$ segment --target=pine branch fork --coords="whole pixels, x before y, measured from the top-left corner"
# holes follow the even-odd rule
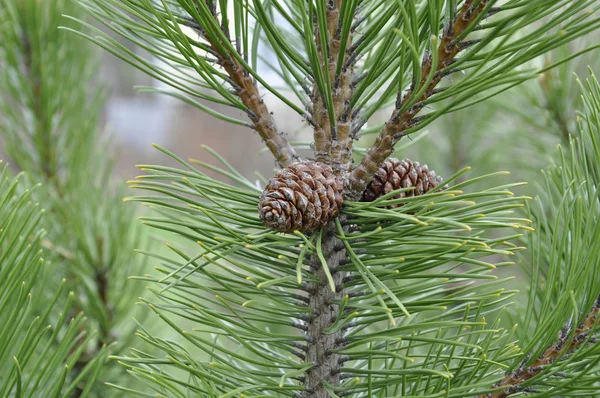
[[[444,74],[440,72],[450,64],[461,49],[460,35],[478,19],[486,2],[481,2],[475,7],[468,1],[463,5],[463,11],[455,17],[455,22],[445,29],[438,52],[438,62],[433,66],[431,56],[427,55],[423,62],[422,81],[414,83],[412,89],[398,105],[371,150],[357,168],[352,166],[353,125],[358,123],[358,113],[350,107],[354,87],[356,54],[352,44],[357,25],[353,25],[345,38],[342,38],[343,0],[328,0],[325,13],[326,21],[320,25],[316,14],[313,25],[317,54],[325,80],[331,85],[331,98],[326,98],[326,88],[315,83],[310,94],[312,104],[309,119],[314,129],[315,160],[302,161],[284,135],[279,131],[270,112],[261,97],[257,82],[248,72],[240,52],[234,50],[229,31],[219,22],[214,3],[206,2],[214,19],[212,29],[220,29],[219,35],[207,27],[192,26],[210,45],[211,52],[227,74],[234,91],[245,107],[252,127],[260,136],[283,170],[271,179],[265,189],[259,206],[261,218],[266,225],[281,232],[322,233],[322,252],[320,257],[315,254],[310,262],[310,273],[317,278],[305,286],[309,307],[313,312],[298,325],[306,333],[306,345],[302,349],[303,358],[314,365],[307,370],[304,378],[305,392],[299,395],[304,397],[325,398],[330,396],[330,389],[340,385],[340,375],[345,357],[335,352],[344,346],[344,328],[334,333],[325,332],[339,321],[339,303],[346,293],[342,281],[349,275],[338,270],[339,265],[349,263],[343,242],[337,236],[333,219],[339,216],[344,198],[357,200],[364,197],[365,190],[381,167],[379,186],[367,195],[372,201],[377,190],[380,197],[391,190],[416,184],[420,171],[418,162],[410,173],[407,170],[396,175],[395,182],[386,178],[397,164],[384,164],[402,135],[402,131],[412,124],[423,105],[416,105],[406,110],[406,104],[411,100],[411,92],[422,92],[420,102],[432,95]],[[421,194],[434,188],[442,181],[433,175],[430,183],[419,178]],[[362,17],[355,2],[354,19]],[[339,217],[347,233],[346,217]],[[413,164],[407,161],[408,170]],[[198,3],[198,10],[205,5]],[[433,79],[427,79],[434,72]],[[408,175],[414,175],[412,182]]]
[[[420,77],[403,96],[399,92],[396,106],[372,147],[355,168],[352,164],[354,134],[352,127],[361,124],[359,112],[353,111],[350,105],[353,95],[357,55],[353,37],[361,18],[360,9],[355,2],[353,16],[356,21],[344,39],[342,15],[347,14],[342,0],[330,0],[326,3],[324,24],[314,15],[314,40],[321,70],[326,85],[314,83],[310,96],[312,104],[308,118],[314,128],[315,160],[301,160],[278,127],[260,94],[257,82],[248,72],[242,55],[234,49],[229,32],[218,20],[214,3],[207,2],[219,35],[207,27],[194,26],[195,30],[209,43],[211,52],[228,76],[234,91],[246,108],[252,128],[256,130],[283,169],[268,182],[259,205],[260,216],[265,225],[278,231],[290,233],[296,232],[320,234],[322,252],[310,259],[310,272],[317,281],[303,285],[311,314],[294,325],[306,333],[306,345],[301,347],[303,359],[312,365],[303,376],[305,391],[297,396],[309,398],[327,398],[340,384],[340,374],[346,357],[337,353],[345,344],[345,327],[333,333],[325,332],[339,321],[339,303],[347,293],[343,284],[349,273],[337,270],[349,261],[348,254],[336,231],[334,219],[338,218],[347,234],[349,226],[347,219],[341,212],[343,200],[373,200],[398,188],[417,187],[414,194],[422,194],[440,185],[441,179],[417,162],[388,159],[406,130],[416,125],[425,100],[437,93],[436,88],[443,78],[455,71],[449,69],[460,52],[472,43],[466,41],[466,34],[475,27],[483,15],[487,2],[470,0],[464,2],[460,11],[444,29],[435,55],[426,52],[422,62]]]
[[[145,165],[140,167],[153,176],[132,182],[132,186],[170,196],[171,202],[153,197],[127,198],[162,208],[161,217],[144,219],[149,225],[195,240],[203,254],[191,256],[169,246],[186,264],[171,264],[155,282],[162,285],[158,295],[172,305],[150,307],[194,345],[205,343],[237,360],[239,355],[228,353],[228,346],[193,338],[163,314],[171,310],[177,316],[191,317],[249,350],[251,369],[238,372],[223,361],[197,366],[204,385],[196,390],[213,394],[259,394],[311,398],[358,396],[416,396],[421,394],[465,396],[473,391],[470,381],[483,380],[477,388],[495,398],[526,392],[527,375],[539,375],[542,364],[525,365],[495,384],[487,369],[516,357],[511,347],[485,352],[489,336],[511,337],[495,324],[486,329],[487,300],[502,304],[512,293],[497,290],[473,300],[470,281],[492,284],[496,276],[486,273],[496,266],[483,260],[489,255],[512,255],[522,247],[513,242],[532,221],[507,214],[523,206],[524,196],[514,196],[504,185],[479,196],[495,196],[490,205],[491,222],[484,221],[488,207],[478,205],[460,189],[466,182],[458,179],[467,169],[453,171],[451,187],[422,161],[394,158],[399,142],[443,114],[462,109],[537,76],[538,71],[517,69],[540,55],[542,46],[556,48],[599,24],[596,20],[588,27],[583,16],[592,0],[558,0],[544,7],[530,5],[538,2],[512,2],[504,8],[495,0],[465,0],[454,2],[369,2],[365,0],[275,1],[179,0],[152,5],[104,5],[101,0],[79,0],[104,22],[120,17],[118,33],[136,41],[148,31],[148,40],[160,37],[165,42],[152,54],[186,72],[184,79],[166,75],[161,67],[149,71],[194,105],[222,119],[249,127],[259,135],[279,166],[260,190],[227,164],[223,173],[251,192],[197,175],[196,169],[166,150],[158,148],[187,169],[183,171]],[[298,114],[312,132],[311,154],[303,154],[279,127],[265,95],[270,93]],[[284,80],[289,91],[282,92],[265,81],[257,70],[263,46],[272,51],[279,63],[271,68]],[[413,262],[405,270],[402,236],[420,227],[426,232],[414,235]],[[239,111],[240,120],[219,114],[196,99],[228,105]],[[495,238],[484,241],[485,227],[521,230],[505,240]],[[146,66],[116,43],[108,46],[112,52],[145,71]],[[285,335],[270,330],[259,336],[261,314],[269,324],[295,329]],[[206,292],[210,303],[186,307],[186,295],[197,287],[200,292],[191,302]],[[204,270],[231,261],[222,282]],[[430,343],[433,354],[418,352],[414,356],[424,363],[423,370],[411,365],[414,351]],[[472,377],[452,391],[451,378],[472,369]],[[455,356],[463,365],[443,370],[441,357]],[[262,293],[274,307],[249,310]],[[355,141],[373,133],[374,142],[363,151]],[[387,116],[382,125],[373,125],[375,112],[386,108]],[[443,233],[428,235],[428,221],[444,226]],[[434,278],[428,273],[437,261],[448,267]],[[437,252],[423,254],[420,245],[435,242]],[[475,268],[456,275],[454,262]],[[192,355],[176,357],[177,366],[186,366]],[[145,359],[119,358],[135,368]],[[451,285],[453,277],[468,281],[467,287]],[[577,332],[584,337],[591,331],[586,322]],[[437,343],[448,344],[449,351],[433,351]],[[371,218],[364,216],[364,231],[358,221],[368,207]],[[472,206],[471,213],[460,218],[462,206]],[[188,267],[195,269],[184,278],[177,275]],[[445,337],[448,330],[457,332],[456,341]],[[562,23],[570,18],[574,25],[562,30]],[[548,19],[552,21],[538,29],[533,24]],[[440,221],[435,206],[449,216]],[[420,285],[422,292],[410,290],[416,279]],[[421,311],[433,311],[431,324]],[[468,74],[461,80],[453,74],[460,70]],[[515,34],[522,25],[533,32]],[[406,330],[396,334],[397,319]],[[187,276],[204,282],[187,284]],[[215,379],[224,384],[210,391]],[[369,330],[369,321],[382,330]],[[180,24],[194,32],[181,32]],[[169,290],[182,289],[169,298]],[[219,208],[203,207],[207,201]],[[141,331],[148,341],[158,341]],[[409,344],[399,344],[400,334]],[[406,281],[396,277],[405,271]],[[397,386],[387,390],[387,381]],[[482,304],[474,311],[471,303]]]
[[[466,1],[452,23],[444,29],[436,57],[426,54],[422,64],[421,79],[399,100],[395,109],[372,147],[357,167],[352,167],[352,126],[358,124],[358,114],[348,107],[353,94],[354,62],[355,57],[351,31],[346,42],[341,43],[342,20],[340,20],[342,0],[327,2],[325,32],[315,20],[314,31],[320,65],[329,82],[333,82],[332,109],[328,109],[325,95],[315,83],[311,94],[312,106],[311,118],[314,129],[315,161],[302,161],[294,155],[282,157],[282,153],[291,153],[284,138],[278,143],[267,141],[269,148],[282,166],[288,165],[271,180],[261,196],[260,215],[265,225],[282,232],[312,232],[321,227],[323,257],[314,256],[310,263],[310,272],[318,280],[305,285],[311,315],[298,326],[306,333],[305,360],[314,365],[307,370],[304,378],[305,390],[301,397],[321,398],[330,397],[333,388],[340,385],[340,374],[346,358],[335,352],[345,345],[344,329],[328,334],[324,332],[339,321],[339,303],[346,294],[343,283],[348,274],[337,269],[349,261],[344,245],[337,235],[332,219],[338,216],[344,198],[351,200],[373,200],[395,189],[418,186],[414,194],[423,194],[439,185],[442,180],[433,172],[430,179],[427,167],[422,172],[418,162],[391,160],[386,163],[395,146],[403,136],[403,131],[414,125],[425,100],[435,94],[436,87],[450,71],[446,70],[465,46],[464,33],[475,25],[482,15],[486,2]],[[271,119],[261,121],[260,113],[252,112],[255,125],[273,126]],[[349,227],[343,214],[340,219],[346,233]],[[343,63],[340,74],[336,73],[339,60]],[[229,68],[230,77],[235,80],[233,69]],[[290,157],[299,162],[289,164]],[[359,17],[358,7],[354,17]],[[327,259],[324,265],[321,258]]]

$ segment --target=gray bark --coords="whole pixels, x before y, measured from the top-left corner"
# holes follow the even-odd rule
[[[342,242],[335,236],[336,230],[335,222],[331,222],[324,227],[322,245],[323,253],[336,284],[336,292],[332,291],[321,263],[315,254],[311,260],[310,265],[311,274],[318,278],[318,282],[310,283],[307,288],[309,295],[309,306],[313,311],[307,322],[307,351],[306,360],[313,363],[313,367],[306,372],[305,379],[305,391],[302,396],[306,398],[330,398],[324,383],[334,386],[340,386],[340,370],[343,364],[343,356],[333,351],[339,348],[344,336],[343,329],[334,333],[326,334],[325,330],[333,325],[338,318],[339,308],[338,302],[346,295],[342,283],[346,273],[336,269],[347,261],[347,254]]]

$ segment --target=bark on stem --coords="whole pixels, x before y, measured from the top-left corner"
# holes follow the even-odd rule
[[[327,23],[328,47],[326,51],[321,46],[319,26],[315,21],[314,31],[322,70],[329,75],[329,80],[332,84],[333,112],[335,120],[331,122],[323,94],[315,84],[312,91],[313,111],[313,118],[316,124],[314,131],[315,152],[316,160],[324,163],[331,164],[335,172],[340,174],[347,170],[351,164],[352,140],[350,136],[351,124],[350,116],[352,112],[346,109],[350,101],[353,92],[352,87],[353,65],[346,65],[350,55],[350,49],[352,41],[352,29],[344,46],[341,37],[342,26],[341,13],[343,0],[329,0],[327,6]],[[343,67],[339,76],[335,76],[341,51],[345,51],[342,60]]]
[[[600,297],[598,297],[592,309],[583,322],[577,328],[572,339],[569,338],[569,328],[565,327],[560,333],[558,340],[547,348],[533,363],[527,366],[521,366],[513,372],[505,376],[503,380],[491,387],[501,389],[493,393],[481,395],[477,398],[504,398],[528,390],[522,385],[527,381],[537,376],[544,371],[547,365],[551,365],[556,361],[568,355],[574,350],[583,344],[588,341],[589,335],[596,327],[600,319]]]
[[[356,168],[351,173],[348,180],[348,199],[357,200],[373,177],[380,164],[391,155],[397,142],[403,137],[402,132],[416,124],[416,116],[424,106],[423,101],[433,95],[436,87],[445,75],[441,71],[449,67],[463,47],[464,40],[463,33],[477,21],[485,8],[487,2],[483,0],[477,6],[475,0],[467,0],[463,5],[461,10],[450,27],[446,29],[437,50],[437,65],[432,65],[432,59],[431,55],[426,55],[422,64],[421,81],[411,87],[402,100],[397,105],[390,118],[385,124],[374,144]],[[400,111],[408,102],[415,99],[410,97],[413,92],[418,92],[424,88],[428,84],[422,95],[416,100],[415,104],[401,113]],[[427,83],[428,77],[434,72],[431,82]]]
[[[343,244],[336,236],[336,227],[334,222],[330,222],[323,229],[322,250],[336,287],[336,292],[332,291],[321,261],[316,254],[310,259],[310,274],[317,278],[318,282],[310,283],[307,288],[309,294],[308,303],[313,312],[307,323],[307,342],[306,361],[314,365],[305,373],[303,398],[327,398],[331,396],[327,389],[327,385],[335,387],[340,386],[340,372],[345,358],[334,351],[343,345],[344,329],[333,332],[327,332],[339,320],[339,302],[344,296],[343,280],[346,273],[338,271],[338,267],[347,261],[347,254]],[[351,118],[352,112],[346,108],[352,96],[352,83],[353,67],[346,65],[350,55],[349,50],[352,39],[352,30],[346,43],[342,43],[341,34],[342,27],[341,14],[343,0],[328,0],[327,5],[327,32],[320,32],[316,21],[314,31],[322,70],[329,75],[329,79],[332,84],[333,108],[335,120],[331,121],[324,97],[315,84],[312,93],[315,151],[316,160],[331,165],[335,173],[339,175],[346,173],[350,166],[352,157]],[[335,76],[341,51],[344,52],[342,60],[344,66],[339,76]],[[320,34],[328,34],[327,49],[321,48]],[[342,214],[339,221],[344,225],[345,218]]]
[[[227,56],[219,56],[219,62],[226,71],[237,87],[236,91],[243,103],[249,110],[248,114],[253,126],[275,157],[282,168],[290,165],[299,159],[294,149],[289,143],[283,133],[278,130],[275,121],[260,94],[256,82],[252,77],[235,58]]]
[[[307,290],[309,294],[308,301],[313,313],[307,323],[307,351],[306,360],[314,365],[306,372],[304,384],[306,390],[301,396],[305,398],[329,398],[330,396],[325,385],[340,386],[340,371],[345,357],[333,352],[343,344],[343,329],[332,333],[327,333],[327,329],[334,325],[338,319],[339,311],[339,302],[345,294],[342,281],[347,274],[336,269],[347,260],[347,255],[342,243],[335,235],[336,229],[335,222],[332,221],[324,227],[322,245],[323,253],[335,282],[336,292],[332,291],[320,261],[316,255],[311,259],[310,268],[312,276],[317,277],[319,281],[308,285]]]
[[[205,34],[204,27],[200,26],[193,27],[208,41],[213,55],[217,56],[217,62],[226,72],[234,85],[234,89],[246,108],[253,127],[259,134],[282,168],[288,166],[299,159],[294,149],[289,143],[284,133],[280,132],[271,113],[261,97],[256,81],[237,58],[226,49],[230,47],[220,45],[213,35]],[[195,1],[205,1],[211,10],[216,23],[230,43],[228,28],[219,23],[214,3],[204,0]]]

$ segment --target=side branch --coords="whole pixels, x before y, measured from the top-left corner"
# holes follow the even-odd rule
[[[252,123],[252,127],[257,131],[282,168],[288,166],[299,159],[298,155],[285,136],[283,132],[280,132],[271,113],[261,97],[256,81],[237,58],[228,50],[229,46],[220,45],[216,35],[207,34],[202,26],[198,25],[192,27],[209,43],[213,54],[217,59],[217,63],[227,72],[236,94],[241,100]],[[226,38],[231,43],[228,27],[219,23],[214,3],[208,0],[204,0],[209,7],[216,23]]]
[[[330,119],[324,95],[315,84],[311,95],[313,108],[312,110],[313,118],[316,124],[314,131],[315,152],[316,160],[322,162],[331,164],[337,174],[349,168],[351,162],[352,140],[350,133],[352,121],[350,120],[352,113],[348,106],[353,93],[352,79],[354,71],[353,63],[349,63],[353,33],[356,28],[352,26],[347,38],[343,39],[343,29],[342,12],[343,0],[328,0],[327,5],[327,32],[320,32],[317,20],[314,29],[316,42],[322,70],[329,75],[329,80],[332,84],[333,107],[334,121]],[[321,48],[320,34],[327,34],[327,49]],[[339,62],[343,65],[339,74],[337,73]]]
[[[566,326],[561,331],[556,342],[549,346],[531,365],[525,366],[521,366],[510,374],[506,375],[504,379],[492,386],[501,390],[492,393],[481,395],[477,398],[504,398],[520,392],[527,392],[532,390],[523,386],[525,382],[541,374],[547,366],[569,355],[576,349],[585,343],[590,341],[590,333],[594,332],[600,320],[600,297],[598,297],[592,309],[583,322],[576,328],[572,339],[569,338],[570,327]]]
[[[57,176],[57,161],[51,137],[52,130],[51,125],[51,121],[46,108],[43,103],[45,94],[43,91],[42,73],[39,56],[33,48],[30,38],[25,31],[22,36],[24,68],[31,84],[31,110],[35,119],[34,136],[33,140],[37,150],[40,154],[38,167],[49,181],[53,181],[58,187]]]
[[[357,200],[373,177],[380,164],[391,155],[397,142],[402,138],[403,132],[417,124],[419,120],[417,116],[424,106],[423,101],[436,93],[436,87],[445,76],[454,71],[446,69],[454,62],[456,57],[470,42],[466,41],[463,34],[478,20],[485,8],[487,1],[483,0],[476,6],[474,0],[467,0],[453,22],[446,27],[437,50],[437,64],[433,65],[431,54],[425,54],[421,68],[421,79],[418,83],[414,83],[403,98],[399,94],[396,106],[390,118],[385,124],[373,145],[357,167],[351,173],[348,182],[349,199]],[[414,99],[412,93],[423,92],[409,109],[403,110]]]

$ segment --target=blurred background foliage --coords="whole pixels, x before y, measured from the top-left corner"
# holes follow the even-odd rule
[[[58,312],[67,296],[58,297],[56,312],[51,313],[50,318],[57,317],[67,324],[85,314],[86,323],[79,322],[77,332],[90,335],[75,358],[78,349],[72,348],[67,353],[68,380],[79,380],[67,395],[80,396],[103,396],[103,381],[120,379],[126,372],[122,367],[103,366],[94,374],[100,382],[85,384],[86,378],[78,379],[90,362],[105,361],[107,353],[117,354],[130,344],[135,335],[134,317],[143,317],[143,310],[134,304],[145,288],[143,284],[130,280],[129,276],[143,273],[145,268],[144,258],[135,254],[134,249],[143,248],[148,241],[135,217],[136,210],[122,205],[125,184],[113,175],[116,160],[110,132],[103,128],[107,93],[98,73],[100,66],[99,52],[92,46],[57,27],[70,24],[63,14],[83,15],[79,6],[68,0],[45,1],[29,0],[20,1],[2,0],[0,10],[0,35],[3,41],[0,51],[0,128],[3,157],[7,160],[13,173],[21,173],[26,186],[38,185],[29,198],[45,211],[39,225],[47,232],[39,239],[45,260],[38,295],[53,297],[58,288],[72,292],[70,311],[62,314]]]

